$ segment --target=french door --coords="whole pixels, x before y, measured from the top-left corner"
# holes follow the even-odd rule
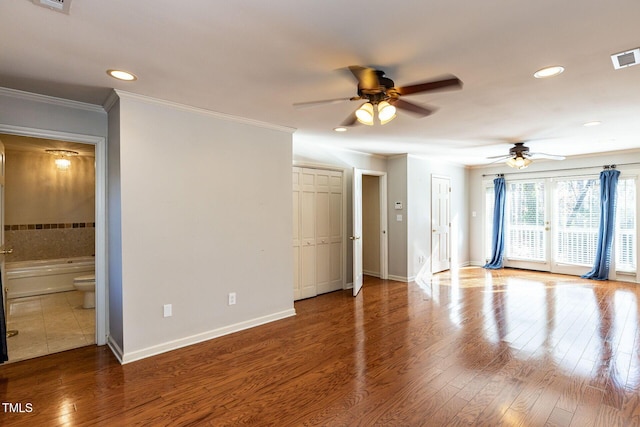
[[[508,181],[506,188],[507,193],[505,211],[505,251],[504,266],[511,267],[578,275],[584,274],[591,269],[596,254],[600,213],[600,186],[598,176],[548,178]],[[626,257],[635,260],[635,240],[631,242],[629,236],[635,236],[635,211],[622,210],[618,216],[616,258]],[[629,199],[631,206],[635,206],[635,178],[627,178],[619,181],[618,197],[620,201]],[[492,226],[493,188],[487,187],[486,197],[487,203],[487,230]],[[618,268],[635,270],[635,263],[627,268],[619,261]],[[624,194],[619,189],[630,187]]]

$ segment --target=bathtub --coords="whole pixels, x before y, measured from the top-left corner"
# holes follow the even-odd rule
[[[7,298],[14,298],[46,294],[74,290],[73,279],[78,276],[94,274],[95,270],[95,260],[94,256],[82,257],[45,260],[21,261],[9,262],[5,263],[6,277]]]

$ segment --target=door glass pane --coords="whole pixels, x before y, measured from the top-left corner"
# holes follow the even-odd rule
[[[543,181],[530,181],[528,182],[512,182],[507,184],[507,213],[506,230],[507,234],[506,247],[506,255],[508,259],[546,262],[545,219],[545,188]]]
[[[628,178],[624,179],[619,179],[617,190],[616,223],[615,249],[616,259],[616,271],[636,272],[636,252],[637,248],[636,238],[637,234],[636,229],[636,185],[635,178]]]
[[[597,245],[600,214],[600,189],[599,178],[572,178],[556,182],[555,205],[557,211],[555,215],[554,234],[555,249],[554,258],[555,263],[585,266],[593,266]]]

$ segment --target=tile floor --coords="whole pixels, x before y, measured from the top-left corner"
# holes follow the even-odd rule
[[[82,309],[82,294],[77,291],[71,291],[44,295],[10,299],[8,303],[7,330],[19,330],[18,335],[8,338],[7,342],[10,362],[27,359],[84,346],[95,343],[95,309]]]

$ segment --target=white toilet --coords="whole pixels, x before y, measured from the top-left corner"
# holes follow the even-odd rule
[[[95,274],[74,277],[74,287],[79,291],[83,292],[84,295],[82,307],[86,309],[93,308],[95,307]]]

